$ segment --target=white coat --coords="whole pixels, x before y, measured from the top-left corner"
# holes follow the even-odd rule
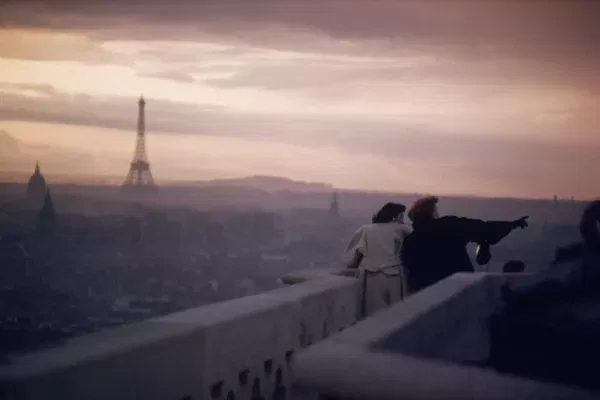
[[[360,268],[363,281],[362,303],[363,313],[367,316],[380,309],[384,308],[401,299],[407,294],[406,275],[400,259],[400,255],[405,238],[410,234],[411,230],[408,226],[398,222],[371,224],[364,225],[356,231],[347,247],[343,257],[347,268]]]

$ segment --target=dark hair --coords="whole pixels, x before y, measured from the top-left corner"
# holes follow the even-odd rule
[[[439,199],[435,196],[428,196],[419,199],[412,205],[408,213],[409,219],[413,221],[432,217]]]
[[[400,203],[396,203],[388,202],[373,216],[372,221],[374,223],[388,223],[393,221],[398,215],[402,213],[406,210],[406,206]]]

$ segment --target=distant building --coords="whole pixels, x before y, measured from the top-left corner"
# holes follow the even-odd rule
[[[338,219],[340,215],[339,214],[339,205],[338,196],[337,192],[333,192],[332,200],[329,211],[331,217],[335,219]]]
[[[46,182],[44,177],[41,173],[39,163],[36,163],[35,172],[30,178],[27,187],[27,196],[29,201],[33,206],[37,207],[41,207],[44,202],[44,199],[46,195],[47,187]]]
[[[52,200],[49,188],[45,196],[43,205],[37,216],[37,221],[36,232],[42,234],[46,235],[55,233],[57,228],[57,219]]]

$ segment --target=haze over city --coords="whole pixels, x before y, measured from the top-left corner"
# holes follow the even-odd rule
[[[48,176],[72,173],[83,177],[110,176],[119,182],[126,174],[134,146],[137,100],[142,93],[147,100],[147,148],[157,183],[173,180],[197,180],[270,174],[300,180],[332,183],[335,187],[385,191],[518,197],[574,196],[587,199],[597,194],[597,156],[600,150],[597,110],[600,93],[599,66],[599,4],[589,1],[524,2],[382,1],[201,1],[139,1],[132,4],[92,1],[4,1],[0,7],[0,105],[1,171],[30,171],[38,158]]]

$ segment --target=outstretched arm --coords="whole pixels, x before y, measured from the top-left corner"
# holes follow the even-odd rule
[[[474,242],[480,244],[485,244],[494,245],[504,238],[513,230],[520,227],[522,229],[528,226],[526,216],[514,221],[485,221],[476,219],[452,217],[447,217],[452,226],[452,230],[466,242]]]
[[[504,221],[490,221],[486,222],[487,227],[486,238],[486,243],[492,245],[496,244],[504,238],[511,232],[515,229],[519,228],[523,229],[528,226],[527,220],[529,216],[526,216],[519,219],[512,221],[508,222]]]

